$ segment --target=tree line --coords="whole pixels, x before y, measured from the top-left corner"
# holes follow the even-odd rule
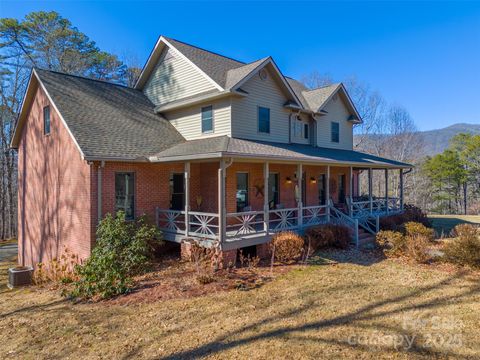
[[[10,148],[10,144],[32,67],[35,67],[133,86],[141,70],[134,57],[125,56],[122,60],[116,55],[103,51],[85,34],[78,29],[69,21],[56,12],[48,12],[41,11],[30,13],[20,20],[11,18],[0,18],[0,211],[0,239],[15,237],[17,233],[17,161],[16,152]]]

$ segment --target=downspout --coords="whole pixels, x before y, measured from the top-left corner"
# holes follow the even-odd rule
[[[102,169],[103,169],[105,165],[105,161],[101,160],[99,167],[98,165],[97,184],[97,217],[98,223],[101,221],[102,217]]]

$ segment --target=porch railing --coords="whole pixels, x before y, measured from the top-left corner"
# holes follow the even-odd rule
[[[322,224],[327,222],[328,218],[327,212],[328,206],[326,205],[319,206],[313,206],[303,207],[302,212],[303,210],[303,226],[310,226],[315,225]]]
[[[270,231],[275,232],[289,230],[298,229],[298,208],[289,208],[287,209],[275,209],[269,211],[269,227]]]
[[[226,216],[226,237],[229,238],[236,238],[236,237],[254,234],[260,234],[265,232],[264,219],[264,211],[250,211],[248,212],[228,213]]]
[[[166,233],[173,234],[178,234],[188,236],[192,236],[211,239],[217,238],[219,230],[218,214],[214,213],[196,212],[190,211],[188,214],[188,230],[186,227],[186,215],[185,211],[175,210],[164,210],[157,208],[156,211],[156,222],[159,229]]]

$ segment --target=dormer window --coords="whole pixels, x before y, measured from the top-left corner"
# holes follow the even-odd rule
[[[201,121],[202,133],[208,133],[213,132],[213,110],[212,106],[206,106],[208,107],[203,107],[201,110]]]
[[[51,107],[47,106],[43,108],[43,117],[44,131],[44,135],[46,135],[50,134],[51,127],[50,112],[50,108]]]
[[[331,122],[331,141],[335,143],[339,143],[339,123],[337,122]]]
[[[261,133],[270,133],[270,108],[258,107],[258,131]]]

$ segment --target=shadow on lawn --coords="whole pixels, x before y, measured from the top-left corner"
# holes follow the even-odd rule
[[[320,342],[348,348],[372,351],[394,351],[394,347],[383,345],[374,347],[352,344],[346,339],[333,339],[320,336],[316,334],[308,335],[308,331],[315,330],[330,329],[340,326],[348,325],[358,329],[358,334],[362,334],[362,331],[371,329],[376,330],[381,329],[404,335],[414,336],[401,326],[397,327],[379,324],[364,324],[363,321],[373,320],[411,310],[424,310],[437,308],[466,298],[480,293],[480,284],[474,286],[457,295],[439,295],[431,299],[412,305],[411,300],[420,295],[450,286],[454,280],[464,278],[466,273],[460,272],[448,278],[433,285],[416,289],[405,295],[395,297],[372,303],[349,313],[328,319],[309,322],[301,325],[284,327],[251,335],[238,339],[239,335],[255,328],[287,319],[300,314],[316,306],[314,302],[280,315],[265,319],[218,337],[212,341],[194,349],[181,351],[161,359],[175,359],[196,358],[215,354],[261,340],[276,338],[307,341]],[[434,357],[441,357],[452,356],[459,359],[468,358],[451,351],[438,351],[434,349],[425,347],[422,337],[417,334],[409,351],[413,354]],[[132,356],[139,352],[141,348],[136,348],[126,356]],[[397,305],[394,309],[382,310],[382,306]],[[228,339],[233,336],[237,339]]]
[[[452,231],[454,227],[460,224],[466,224],[479,225],[478,223],[464,219],[451,216],[453,217],[430,217],[429,219],[431,222],[437,236],[438,237],[450,236]]]

